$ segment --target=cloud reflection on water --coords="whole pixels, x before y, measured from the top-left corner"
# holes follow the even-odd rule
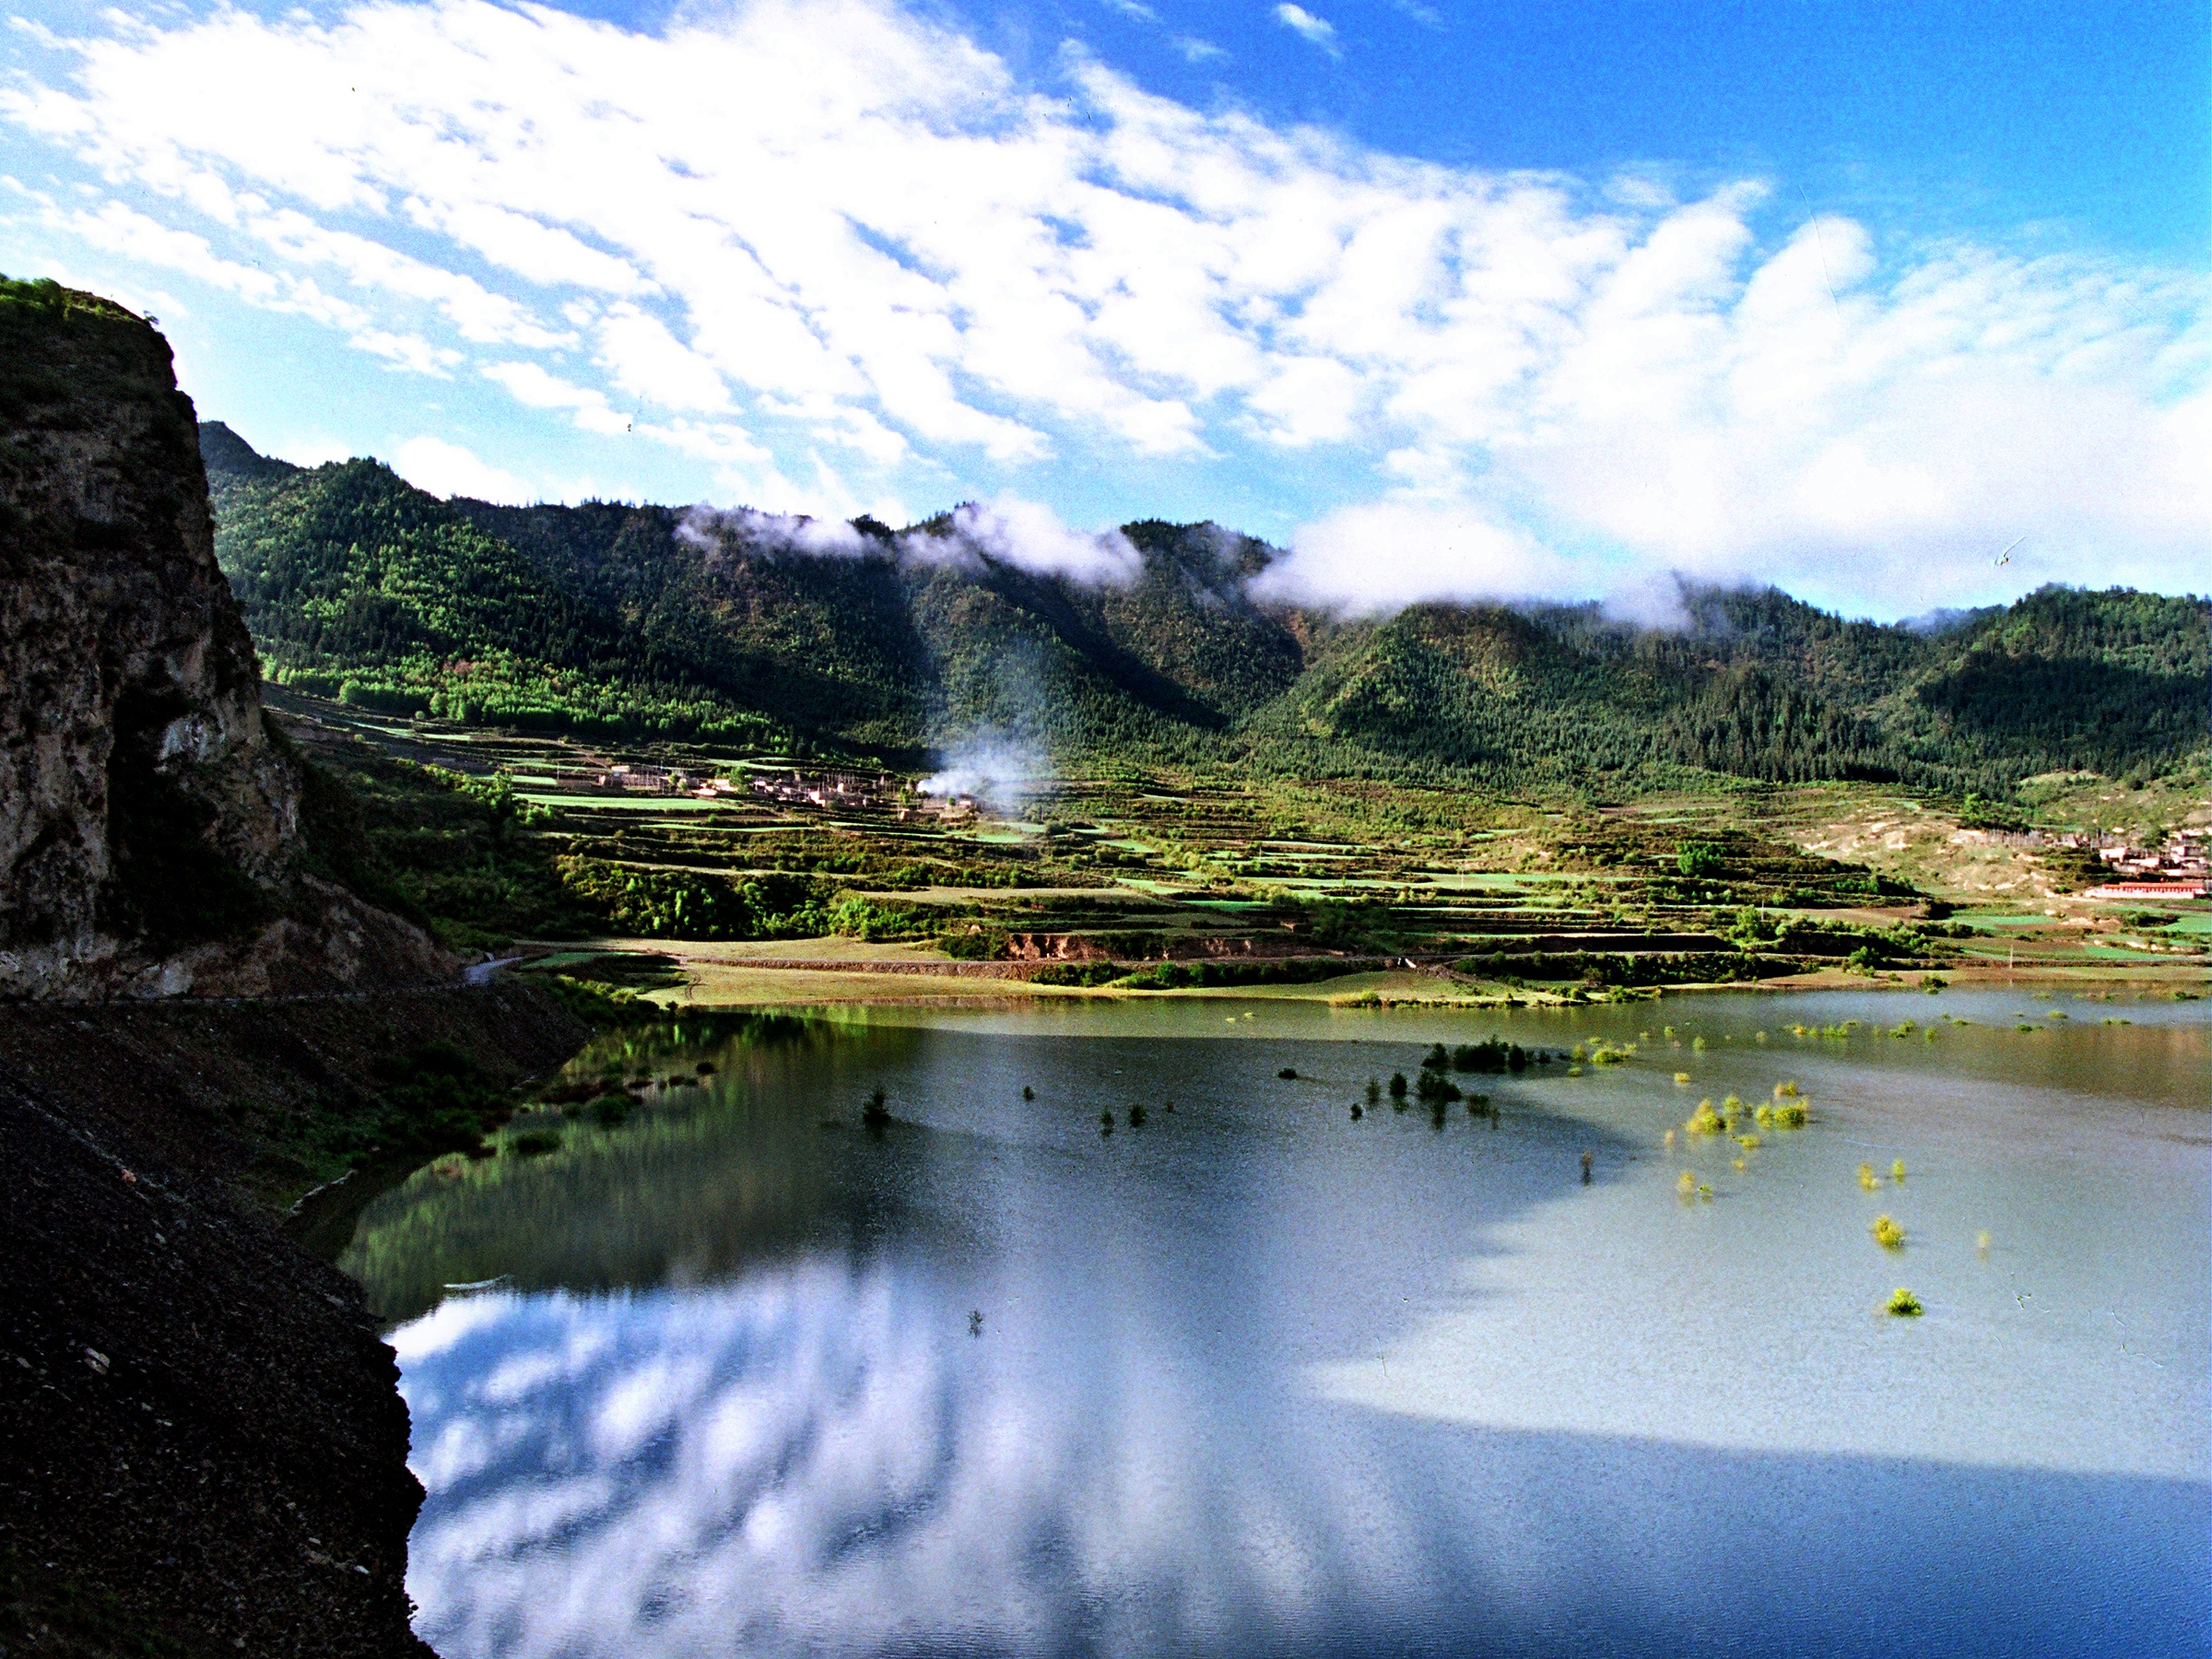
[[[1233,1398],[1133,1321],[1093,1335],[1094,1367],[1054,1371],[1070,1333],[1098,1310],[1049,1305],[968,1337],[961,1300],[924,1277],[818,1255],[710,1289],[589,1296],[492,1294],[449,1303],[397,1334],[429,1500],[413,1539],[409,1580],[421,1633],[445,1655],[690,1655],[703,1653],[1263,1653],[1677,1652],[1730,1637],[1741,1653],[1877,1653],[1905,1647],[1957,1653],[2077,1651],[2190,1653],[2207,1592],[2193,1547],[2208,1510],[2203,1483],[1966,1469],[1893,1459],[1735,1456],[1594,1437],[1468,1432],[1266,1393]],[[1912,1606],[1879,1621],[1859,1617],[1909,1581]]]

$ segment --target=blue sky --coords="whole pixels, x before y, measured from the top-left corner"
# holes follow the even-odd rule
[[[1809,598],[1880,617],[2006,597],[2041,579],[2185,586],[2206,546],[2212,32],[2201,6],[1185,4],[1160,0],[920,7],[877,0],[550,10],[446,1],[247,10],[18,6],[0,42],[0,267],[95,286],[159,314],[202,412],[295,459],[373,452],[429,488],[524,499],[595,494],[904,520],[969,498],[1000,502],[1007,525],[1212,516],[1293,547],[1283,591],[1358,606],[1442,594],[1652,599],[1670,574],[1777,581]]]

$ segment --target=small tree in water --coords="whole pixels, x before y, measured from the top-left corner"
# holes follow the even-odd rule
[[[863,1107],[861,1115],[863,1125],[871,1130],[880,1131],[891,1122],[891,1115],[888,1110],[886,1090],[880,1085],[873,1089]]]

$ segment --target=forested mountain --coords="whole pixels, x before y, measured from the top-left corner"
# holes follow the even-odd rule
[[[835,551],[806,551],[771,520],[611,503],[515,508],[426,496],[372,460],[300,469],[258,455],[218,422],[201,428],[222,559],[273,677],[372,706],[595,735],[705,737],[915,763],[981,733],[1097,764],[1183,762],[1320,775],[1390,775],[1508,788],[1610,778],[1618,788],[1680,780],[1684,768],[1759,779],[1869,778],[1994,794],[2041,771],[2155,774],[2206,759],[2212,612],[2204,599],[2045,588],[2015,604],[1919,627],[1846,621],[1769,590],[1690,590],[1681,629],[1632,629],[1585,607],[1414,606],[1383,620],[1345,620],[1254,600],[1250,583],[1277,550],[1212,525],[1127,524],[1140,564],[1115,582],[1038,573],[963,539],[948,517],[901,533],[857,520]]]

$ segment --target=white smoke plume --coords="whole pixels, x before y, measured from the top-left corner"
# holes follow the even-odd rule
[[[916,783],[918,794],[941,797],[971,796],[996,813],[1014,811],[1041,792],[1054,775],[1051,761],[1040,749],[1000,733],[983,733],[951,751],[941,770]]]

